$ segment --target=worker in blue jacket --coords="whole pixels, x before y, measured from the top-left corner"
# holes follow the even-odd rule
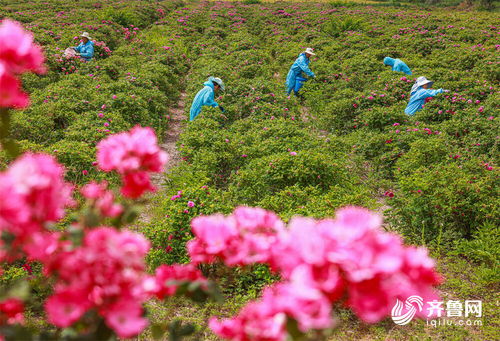
[[[91,60],[94,54],[94,44],[91,40],[90,36],[87,32],[83,32],[83,33],[80,37],[82,38],[82,42],[76,47],[72,48],[77,52],[76,54],[87,61]]]
[[[424,105],[427,98],[436,96],[438,94],[445,92],[449,92],[449,90],[445,90],[441,89],[436,90],[430,89],[434,82],[429,80],[425,77],[421,76],[416,81],[411,90],[409,102],[405,110],[405,114],[412,116],[418,111],[422,109]]]
[[[412,75],[412,73],[410,69],[404,62],[399,59],[395,59],[390,57],[385,57],[383,61],[386,66],[390,66],[392,67],[392,71],[402,72],[408,75]]]
[[[203,84],[204,86],[196,95],[193,101],[190,111],[190,121],[192,121],[198,116],[202,109],[202,106],[207,106],[218,107],[223,112],[225,112],[224,108],[217,103],[214,99],[214,93],[220,90],[224,91],[225,87],[223,82],[220,78],[216,77],[209,77],[209,79]]]
[[[298,92],[302,86],[306,79],[302,77],[302,72],[306,73],[310,77],[315,77],[315,74],[310,70],[309,65],[310,61],[310,57],[316,55],[311,48],[307,48],[304,52],[300,54],[291,67],[288,73],[286,81],[287,95],[289,95],[293,90],[295,95],[298,95]]]

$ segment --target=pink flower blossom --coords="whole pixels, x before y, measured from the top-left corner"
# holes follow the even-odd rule
[[[64,208],[73,204],[71,196],[72,186],[64,182],[64,170],[53,157],[45,154],[33,154],[27,153],[11,163],[8,170],[0,174],[0,197],[10,199],[0,201],[0,228],[6,229],[11,233],[20,238],[28,237],[30,233],[43,230],[46,223],[51,222],[56,222],[64,216]]]
[[[121,190],[122,194],[130,198],[137,198],[147,191],[154,191],[155,187],[150,182],[149,172],[161,172],[163,167],[168,159],[168,155],[158,147],[154,131],[150,128],[144,128],[137,126],[130,131],[113,135],[99,142],[97,149],[97,156],[99,167],[106,171],[115,170],[122,175],[123,186]]]
[[[199,282],[205,285],[207,281],[202,275],[200,271],[194,265],[188,264],[190,265],[162,265],[156,269],[154,278],[155,284],[151,292],[160,299],[164,299],[165,297],[174,295],[179,285],[185,282]]]
[[[23,314],[24,310],[24,306],[23,302],[16,298],[8,298],[0,303],[0,325],[7,324],[24,324],[24,316]]]
[[[137,172],[131,172],[122,177],[123,185],[121,189],[121,193],[126,197],[134,199],[138,198],[148,191],[154,192],[157,189],[151,184],[149,173],[142,171]]]
[[[68,327],[78,320],[88,310],[94,307],[107,323],[120,337],[131,337],[143,330],[146,324],[142,317],[142,310],[141,305],[148,296],[144,284],[147,278],[145,271],[145,258],[150,246],[149,242],[141,235],[125,230],[118,231],[112,228],[100,227],[86,233],[81,247],[61,253],[59,257],[52,257],[50,262],[45,264],[48,274],[58,274],[54,294],[47,300],[46,309],[49,321],[59,327]]]
[[[150,128],[144,128],[137,126],[128,132],[125,132],[113,135],[99,142],[97,149],[97,158],[100,168],[105,171],[109,171],[116,170],[119,174],[124,174],[128,172],[143,170],[151,172],[160,172],[168,159],[168,155],[159,149],[154,131]]]
[[[187,207],[194,207],[195,205],[196,204],[192,201],[188,201],[187,205],[189,206]]]
[[[0,59],[0,107],[9,108],[23,108],[27,107],[29,103],[29,99],[27,94],[21,90],[21,85],[20,81],[11,74],[7,72],[5,64]]]
[[[115,331],[120,338],[130,338],[136,336],[144,330],[148,324],[148,320],[143,317],[142,309],[141,305],[133,301],[121,301],[111,307],[105,317],[106,324]]]
[[[41,48],[33,43],[33,35],[29,32],[25,31],[22,26],[18,23],[9,19],[4,19],[0,25],[0,40],[3,44],[0,44],[0,61],[3,62],[6,68],[10,73],[15,74],[23,73],[27,71],[33,71],[39,73],[46,71],[43,66],[44,58]]]
[[[80,319],[83,315],[90,307],[90,303],[85,299],[81,293],[77,293],[73,291],[65,291],[49,297],[45,304],[45,310],[46,310],[49,322],[59,327],[68,327]]]
[[[85,198],[89,199],[93,201],[95,206],[103,216],[108,217],[116,217],[123,212],[123,207],[119,204],[117,204],[113,201],[115,200],[114,195],[111,191],[107,190],[107,182],[103,182],[99,184],[94,182],[92,182],[82,187],[81,191]]]
[[[188,247],[189,252],[195,262],[202,261],[211,262],[218,258],[231,266],[248,264],[249,259],[269,264],[273,270],[281,274],[283,281],[265,290],[260,300],[249,304],[235,317],[224,321],[210,320],[210,327],[220,337],[232,340],[254,339],[285,340],[285,316],[295,319],[301,331],[306,332],[312,329],[325,329],[332,325],[331,312],[334,303],[342,297],[347,297],[347,305],[363,320],[370,323],[377,322],[389,315],[396,299],[403,299],[416,294],[429,299],[437,298],[431,288],[441,281],[434,269],[434,263],[428,256],[425,250],[404,246],[401,237],[381,230],[381,217],[363,208],[347,207],[337,211],[336,218],[317,221],[307,218],[296,217],[291,220],[288,229],[284,229],[280,220],[262,211],[254,211],[250,208],[238,208],[232,215],[225,217],[220,215],[196,218],[193,222],[194,240],[190,241]],[[210,236],[215,229],[217,237],[212,240]],[[256,252],[267,256],[255,257]],[[245,258],[238,258],[238,254],[244,254]]]

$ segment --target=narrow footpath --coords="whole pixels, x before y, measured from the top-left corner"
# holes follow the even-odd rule
[[[182,131],[184,126],[187,122],[187,118],[184,113],[185,111],[185,104],[186,92],[183,91],[180,96],[178,101],[175,107],[170,109],[169,113],[171,117],[168,128],[163,141],[160,145],[161,149],[165,151],[169,156],[169,160],[167,163],[163,172],[152,174],[151,179],[154,186],[157,187],[157,193],[161,191],[165,186],[166,174],[168,174],[172,168],[178,165],[181,159],[179,151],[177,149],[176,144]],[[140,230],[141,225],[150,223],[152,217],[151,210],[151,206],[153,203],[150,199],[149,201],[136,223],[137,228]]]

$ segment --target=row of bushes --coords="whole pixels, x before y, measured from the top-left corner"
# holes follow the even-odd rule
[[[397,10],[366,7],[341,7],[325,4],[313,7],[304,5],[265,4],[250,6],[221,3],[205,3],[196,8],[186,8],[176,12],[173,19],[151,30],[168,32],[175,28],[180,30],[177,40],[182,41],[192,62],[187,91],[191,100],[209,75],[215,75],[224,78],[228,88],[220,99],[227,112],[223,114],[217,109],[205,108],[202,113],[182,134],[179,146],[184,161],[168,178],[170,191],[165,198],[157,197],[158,219],[144,229],[157,249],[151,257],[152,264],[181,261],[185,258],[184,243],[190,238],[188,222],[196,215],[230,211],[232,207],[243,204],[273,209],[286,219],[296,214],[320,217],[332,215],[336,207],[354,203],[372,208],[384,202],[392,207],[389,215],[392,228],[403,234],[412,242],[449,244],[458,238],[471,238],[477,229],[498,216],[497,190],[498,178],[494,171],[498,149],[495,111],[498,107],[496,88],[499,73],[494,71],[494,30],[488,14],[478,14],[473,24],[466,13],[459,13],[451,20],[444,11]],[[289,67],[298,53],[306,46],[315,47],[318,55],[310,65],[317,75],[316,81],[305,83],[304,102],[284,96],[284,81]],[[413,80],[421,74],[435,80],[437,86],[453,90],[449,96],[436,97],[414,117],[405,116],[404,109]],[[405,59],[414,72],[414,76],[393,73],[382,64],[383,57],[388,55]],[[170,200],[179,191],[183,192],[181,198]],[[188,200],[197,204],[193,209],[187,206]],[[346,22],[354,14],[357,22]],[[416,17],[421,18],[421,24],[414,25]]]
[[[177,99],[183,86],[181,75],[187,71],[187,61],[172,50],[158,49],[152,44],[138,38],[142,29],[161,19],[182,3],[165,2],[128,6],[120,3],[100,4],[69,4],[61,5],[54,3],[45,6],[41,3],[34,3],[29,9],[21,4],[4,8],[1,14],[14,19],[30,23],[26,25],[34,34],[35,40],[44,48],[48,70],[45,75],[27,74],[23,79],[23,85],[30,94],[32,104],[28,109],[15,113],[12,128],[13,135],[20,143],[23,150],[44,151],[55,155],[67,167],[67,178],[77,184],[100,176],[93,166],[96,143],[107,135],[129,129],[137,124],[154,127],[160,138],[168,127],[169,114],[168,109]],[[66,47],[78,45],[78,35],[83,31],[89,32],[95,42],[95,56],[89,63],[76,58],[67,59],[61,54]],[[6,163],[9,159],[0,156],[0,163]],[[137,18],[129,22],[122,21],[129,17]]]

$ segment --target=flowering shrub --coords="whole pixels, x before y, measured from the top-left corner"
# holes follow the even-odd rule
[[[277,216],[261,209],[240,207],[230,216],[213,215],[194,219],[191,225],[196,238],[188,243],[189,253],[194,263],[209,263],[219,260],[230,266],[258,263],[267,263],[282,276],[283,281],[266,289],[261,299],[248,305],[234,318],[220,322],[213,318],[209,325],[220,337],[231,340],[250,339],[285,340],[290,319],[297,324],[299,331],[304,333],[312,329],[326,329],[333,326],[332,304],[345,299],[345,303],[364,321],[374,323],[388,315],[396,298],[407,297],[413,293],[432,300],[436,296],[430,288],[441,281],[433,269],[433,263],[424,248],[404,247],[399,236],[380,231],[381,218],[365,209],[350,207],[337,211],[336,219],[317,221],[305,218],[295,218],[291,220],[287,230]]]
[[[411,289],[427,297],[426,289],[437,282],[427,257],[401,243],[398,237],[335,221],[292,219],[298,214],[320,218],[332,216],[339,207],[354,204],[371,208],[384,204],[391,207],[391,227],[412,241],[438,243],[464,237],[470,239],[466,249],[479,248],[495,233],[489,220],[497,214],[490,198],[495,195],[497,83],[497,29],[490,14],[473,11],[450,17],[445,10],[333,3],[251,4],[228,2],[204,2],[193,5],[176,2],[37,2],[7,1],[0,14],[23,23],[46,53],[47,72],[43,75],[0,68],[1,89],[18,97],[1,97],[16,106],[26,106],[28,92],[32,105],[14,113],[2,109],[0,166],[39,170],[63,192],[75,186],[59,207],[46,198],[55,194],[39,182],[30,193],[44,203],[36,206],[22,189],[13,190],[11,170],[2,173],[22,210],[3,202],[0,206],[8,218],[28,225],[33,234],[25,236],[14,224],[5,227],[2,252],[5,262],[1,284],[8,285],[27,275],[36,297],[10,292],[0,298],[2,333],[11,335],[20,329],[4,324],[21,322],[23,305],[28,325],[45,311],[55,326],[71,325],[65,330],[44,324],[55,338],[87,332],[86,338],[105,339],[112,333],[125,337],[136,335],[151,317],[142,304],[152,297],[163,299],[174,293],[201,300],[214,293],[212,282],[203,279],[194,265],[164,265],[191,262],[185,244],[189,244],[197,258],[217,262],[199,266],[205,274],[219,276],[227,296],[257,296],[263,286],[282,280],[266,289],[261,298],[245,307],[235,318],[210,322],[219,337],[243,338],[250,329],[270,333],[251,336],[281,340],[287,332],[294,338],[307,331],[332,327],[332,310],[342,303],[367,323],[386,317],[389,301]],[[178,144],[182,161],[167,177],[165,193],[154,198],[153,216],[141,228],[148,240],[124,228],[139,212],[140,195],[153,189],[149,174],[163,157],[152,142],[151,128],[160,138],[168,128],[172,108],[185,86],[186,108],[209,75],[221,76],[228,88],[216,98],[227,110],[207,109],[184,128]],[[311,46],[319,53],[310,63],[317,80],[305,83],[301,99],[283,95],[286,70],[303,48]],[[78,32],[85,31],[112,51],[110,56],[102,45],[92,61],[61,70],[56,57],[68,46],[76,46]],[[451,92],[432,98],[414,118],[402,114],[415,77],[423,74]],[[274,218],[272,225],[254,228],[239,217],[207,216],[218,213],[227,214],[242,203],[272,210],[289,226],[282,232],[278,218],[268,212],[255,215]],[[217,240],[210,240],[201,223],[189,223],[200,214],[209,226],[211,219],[221,222],[238,218],[238,225],[229,222],[229,237],[224,234],[226,225],[217,225]],[[415,76],[401,76],[381,64],[386,55],[405,60]],[[119,133],[103,144],[114,153],[102,165],[111,171],[101,172],[96,156],[98,142]],[[348,245],[338,245],[339,225],[358,231],[362,237]],[[75,261],[86,265],[85,278],[68,276],[67,265]],[[290,263],[281,264],[267,250],[279,244]],[[165,326],[153,325],[144,337],[163,333]],[[412,273],[421,275],[414,290],[406,284]],[[222,241],[235,254],[225,255],[217,243]],[[384,289],[396,279],[401,278],[394,293]],[[52,215],[39,214],[37,206],[52,208]],[[326,259],[319,256],[323,240],[334,244],[325,246]],[[172,338],[190,330],[176,326]],[[147,151],[137,141],[137,136],[145,136]],[[95,261],[87,258],[85,252],[100,255]],[[374,262],[353,264],[364,256]],[[365,211],[357,216],[377,220]],[[227,270],[220,265],[223,259],[233,268]],[[106,245],[93,245],[98,236]],[[329,25],[335,40],[324,31]],[[408,260],[423,260],[424,267]],[[465,257],[480,254],[462,251]],[[30,153],[16,158],[19,150]],[[488,277],[495,279],[493,265]],[[95,277],[93,268],[104,275]],[[198,334],[208,337],[202,327]]]

